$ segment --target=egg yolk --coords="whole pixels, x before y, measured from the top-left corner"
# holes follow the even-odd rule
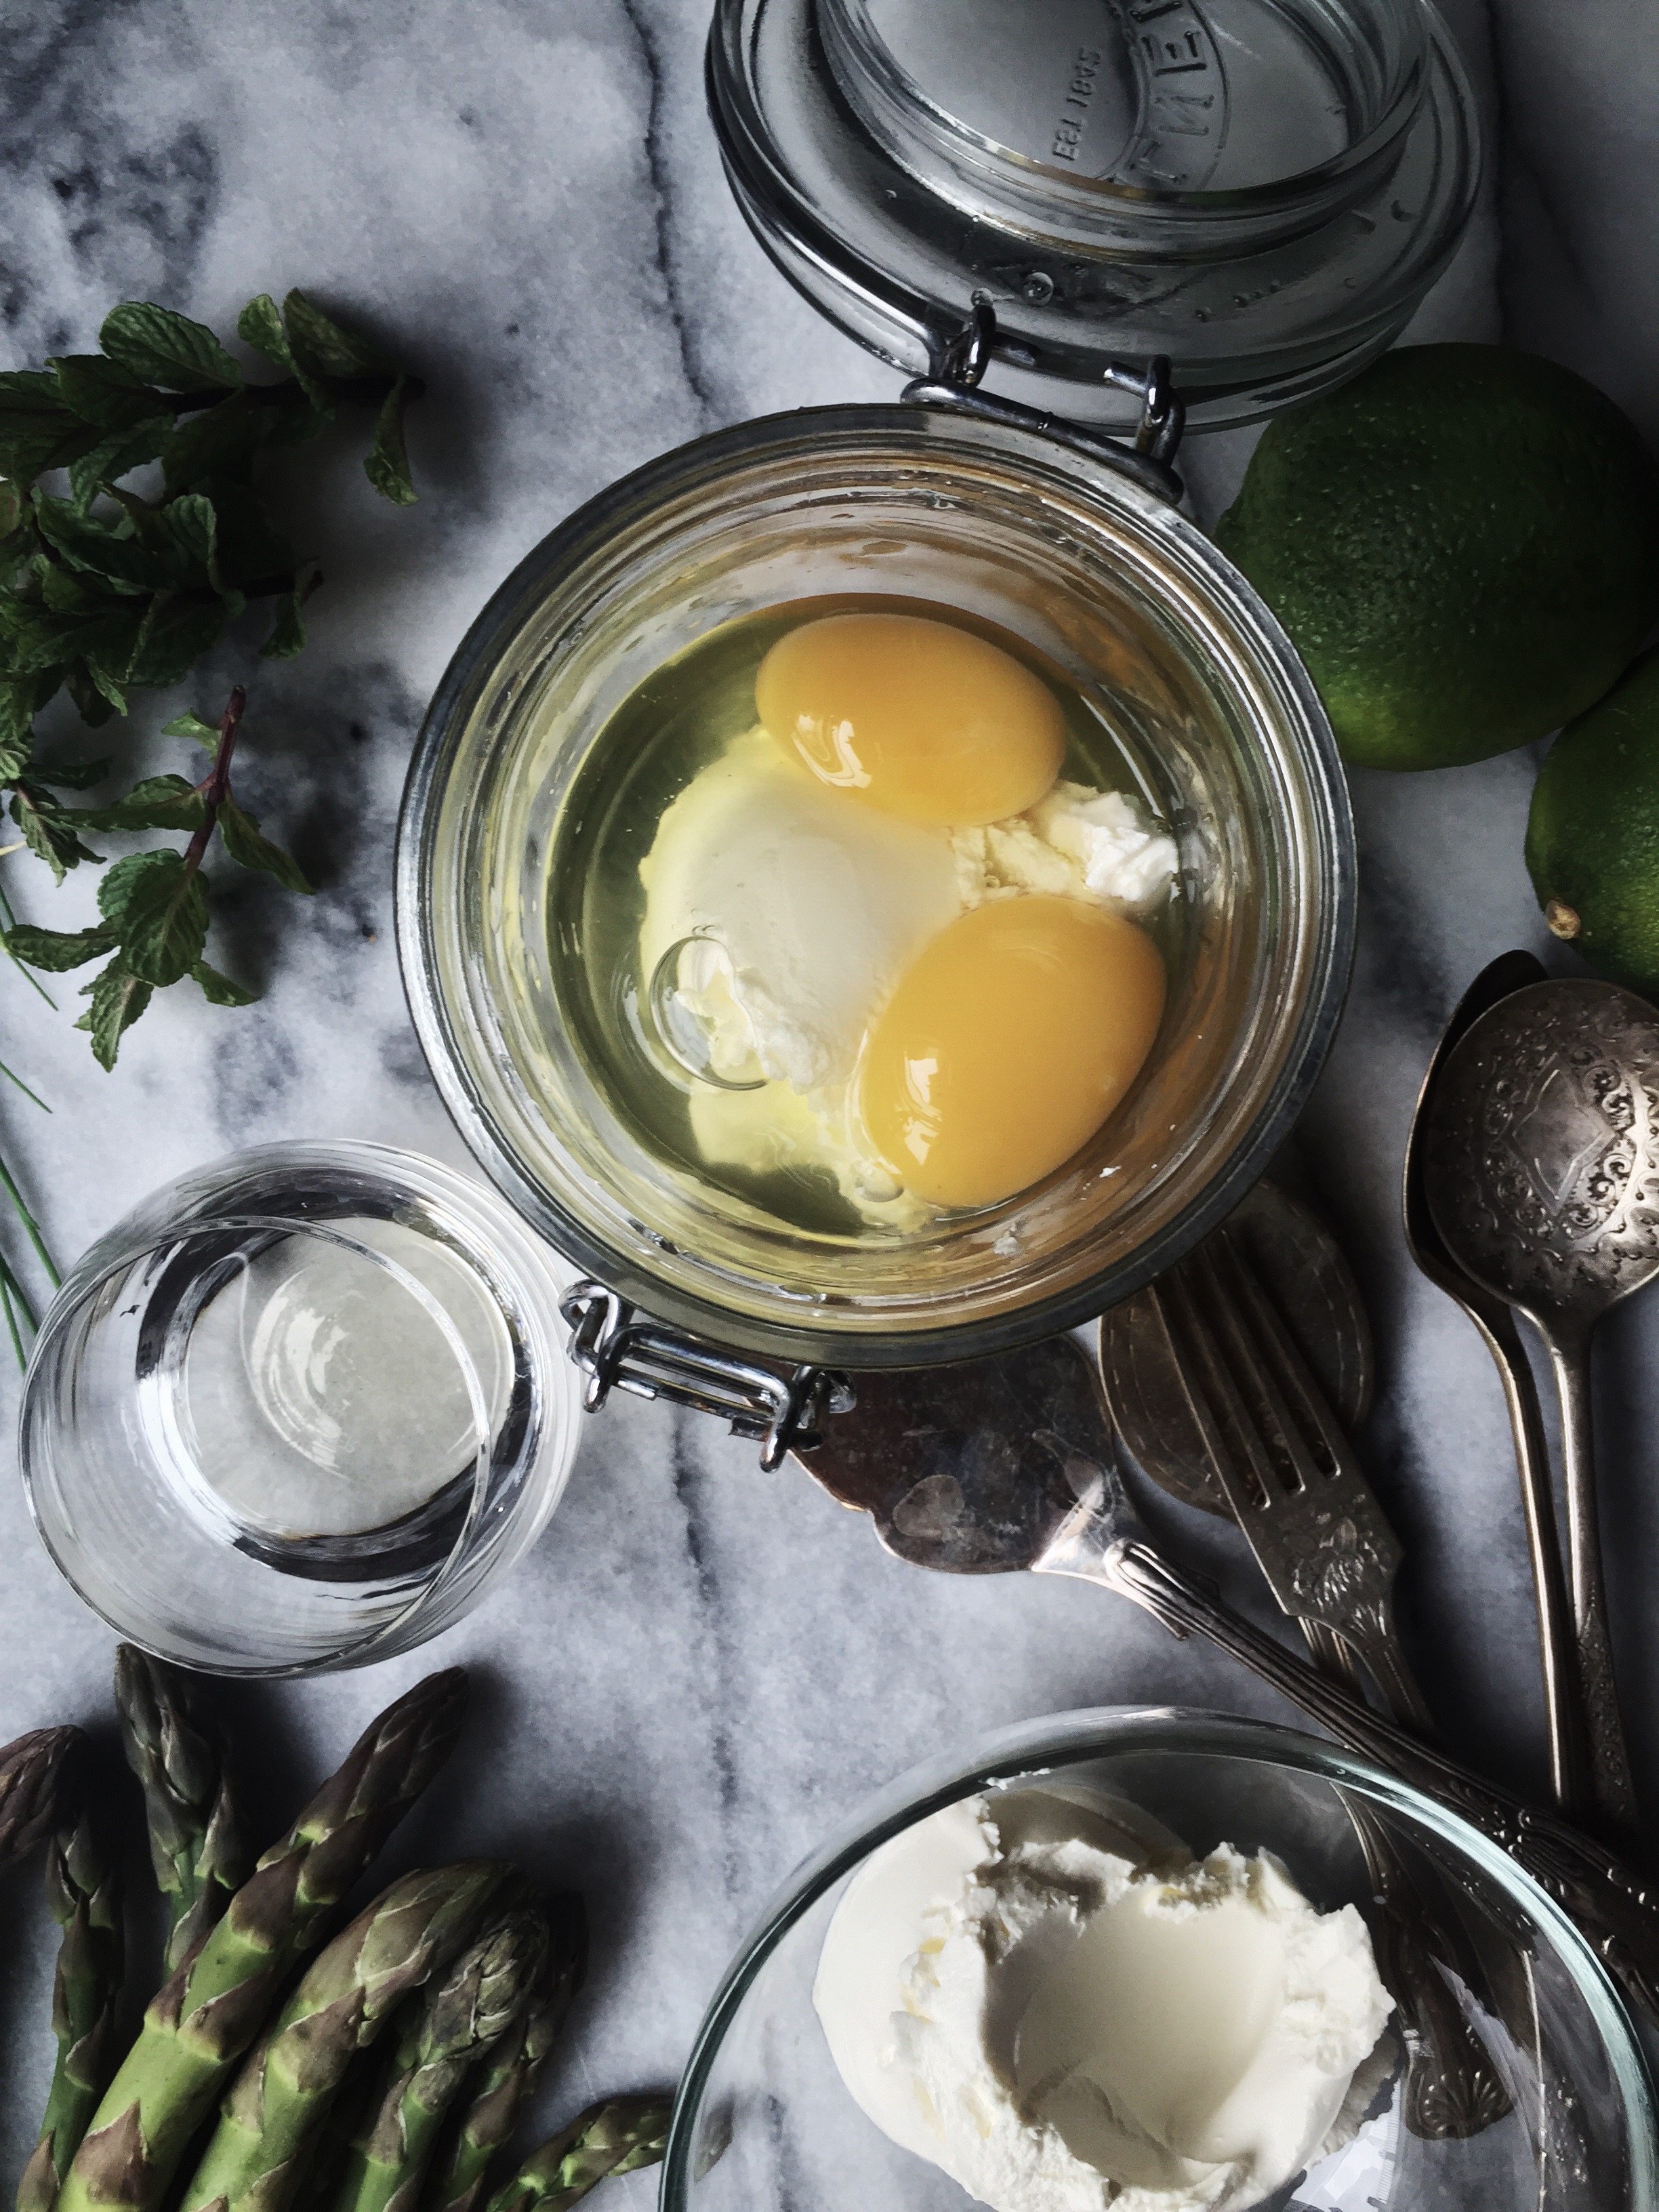
[[[963,914],[931,940],[906,971],[866,1038],[858,1073],[860,1112],[876,1152],[909,1191],[943,1208],[987,1206],[1026,1188],[1066,1162],[1105,1121],[1134,1079],[1152,1046],[1162,1016],[1166,983],[1160,954],[1145,931],[1119,915],[1075,898],[1042,894],[994,900]]]
[[[1013,656],[972,632],[916,616],[872,612],[830,616],[805,622],[775,642],[760,664],[756,687],[757,714],[769,733],[821,780],[914,822],[954,827],[981,826],[1023,811],[1042,797],[1058,777],[1065,747],[1065,726],[1059,702],[1036,676]]]

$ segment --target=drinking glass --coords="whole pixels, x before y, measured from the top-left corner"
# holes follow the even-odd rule
[[[21,1463],[30,1509],[46,1548],[78,1594],[119,1633],[162,1658],[226,1675],[289,1675],[363,1663],[410,1649],[460,1618],[538,1537],[562,1493],[579,1439],[580,1379],[566,1358],[556,1259],[491,1192],[434,1161],[366,1142],[282,1144],[246,1152],[159,1190],[81,1258],[44,1320],[28,1370],[21,1417]]]

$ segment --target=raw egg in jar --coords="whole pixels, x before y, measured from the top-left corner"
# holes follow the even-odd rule
[[[1066,729],[1060,705],[1039,678],[1014,656],[974,632],[915,615],[869,611],[827,616],[803,623],[772,644],[760,664],[755,689],[758,714],[768,732],[821,781],[913,822],[946,827],[979,827],[1018,815],[1040,800],[1056,781],[1065,750]]]
[[[1161,1021],[1166,988],[1163,959],[1149,935],[1114,910],[1063,896],[1032,895],[995,899],[963,913],[931,939],[907,969],[867,1035],[857,1077],[860,1117],[875,1151],[910,1193],[943,1209],[984,1206],[1018,1194],[1059,1167],[1085,1144],[1121,1100],[1147,1057]]]

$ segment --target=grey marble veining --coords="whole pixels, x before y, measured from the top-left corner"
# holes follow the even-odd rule
[[[891,396],[895,380],[797,301],[750,240],[726,194],[702,109],[698,0],[15,0],[0,23],[0,366],[87,345],[114,300],[158,297],[225,330],[249,293],[301,284],[371,328],[429,381],[410,430],[421,505],[398,514],[367,491],[355,425],[331,447],[286,519],[325,571],[301,661],[256,672],[242,789],[324,887],[308,903],[247,881],[223,905],[216,957],[266,989],[249,1013],[215,1012],[180,990],[157,1000],[106,1079],[68,1026],[76,978],[54,981],[58,1012],[2,973],[5,1057],[52,1103],[50,1121],[8,1092],[0,1131],[60,1255],[72,1255],[165,1176],[248,1142],[352,1133],[463,1158],[427,1078],[404,1009],[392,936],[390,859],[402,774],[424,700],[472,616],[511,565],[582,499],[669,446],[747,415],[814,402]],[[764,1894],[858,1797],[919,1757],[1001,1723],[1088,1702],[1170,1700],[1287,1717],[1249,1680],[1084,1586],[921,1576],[882,1554],[865,1522],[696,1420],[623,1404],[594,1425],[560,1516],[507,1589],[427,1653],[360,1674],[228,1698],[258,1750],[253,1791],[271,1828],[370,1713],[431,1663],[472,1663],[479,1710],[452,1780],[407,1826],[392,1859],[503,1845],[586,1890],[596,1918],[596,1970],[544,2107],[550,2122],[593,2089],[672,2076],[720,1968]],[[1522,755],[1431,776],[1354,775],[1364,874],[1364,929],[1351,1008],[1301,1137],[1305,1160],[1360,1269],[1377,1328],[1383,1387],[1366,1455],[1410,1548],[1403,1611],[1450,1739],[1515,1780],[1541,1784],[1541,1733],[1521,1518],[1496,1382],[1470,1329],[1404,1262],[1395,1194],[1410,1103],[1440,1024],[1478,966],[1510,945],[1547,945],[1520,858],[1533,762]],[[1481,219],[1415,334],[1517,338],[1585,368],[1656,430],[1655,58],[1644,0],[1594,0],[1569,15],[1534,0],[1465,0],[1456,16],[1497,145]],[[1659,1310],[1647,1302],[1614,1318],[1600,1359],[1606,1506],[1621,1663],[1639,1771],[1659,1779],[1659,1621],[1645,1599],[1659,1546],[1648,1443],[1659,1407]],[[10,1480],[0,1486],[0,1739],[52,1719],[107,1727],[111,1640],[55,1578]],[[19,2164],[49,2069],[46,1916],[12,1882],[0,1888],[0,2173]],[[5,862],[7,890],[29,918],[70,927],[91,915],[90,881],[54,893],[27,857]],[[1175,1534],[1263,1620],[1268,1613],[1226,1532],[1185,1517]],[[1249,448],[1234,437],[1190,448],[1188,470],[1204,513],[1226,503]],[[251,660],[239,636],[187,702],[210,712]],[[155,731],[184,696],[143,701],[138,727]],[[154,739],[154,763],[178,767],[183,746]],[[650,2201],[643,2176],[617,2189],[617,2203]]]

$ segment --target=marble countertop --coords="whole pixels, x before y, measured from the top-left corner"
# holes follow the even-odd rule
[[[0,976],[6,1059],[52,1104],[50,1120],[8,1092],[0,1134],[60,1256],[72,1255],[170,1175],[256,1140],[353,1133],[465,1159],[427,1076],[400,994],[391,920],[391,842],[405,762],[424,702],[471,616],[513,562],[580,501],[645,459],[714,426],[801,403],[892,397],[893,374],[822,325],[762,258],[727,197],[702,104],[702,7],[686,0],[366,0],[349,9],[319,0],[16,0],[0,25],[0,367],[88,346],[115,300],[155,297],[226,330],[243,298],[299,283],[383,335],[429,382],[409,433],[422,503],[404,514],[374,500],[343,443],[289,519],[326,574],[301,660],[260,669],[246,726],[246,796],[324,887],[310,903],[245,884],[217,925],[225,962],[265,988],[252,1012],[225,1014],[179,991],[157,1001],[106,1079],[70,1028],[12,975]],[[429,1666],[465,1661],[477,1674],[477,1717],[448,1784],[405,1826],[392,1858],[501,1846],[586,1891],[595,1923],[595,1969],[542,2105],[550,2121],[596,2090],[672,2077],[722,1964],[766,1893],[856,1799],[917,1759],[1006,1722],[1084,1704],[1169,1700],[1290,1718],[1270,1692],[1084,1585],[921,1576],[884,1554],[866,1522],[698,1419],[626,1402],[592,1424],[566,1502],[537,1552],[477,1614],[422,1653],[364,1673],[226,1696],[249,1736],[257,1814],[273,1832],[374,1711]],[[1541,1790],[1544,1764],[1530,1588],[1498,1381],[1470,1328],[1405,1260],[1395,1196],[1409,1109],[1440,1024],[1477,969],[1511,945],[1550,950],[1520,858],[1534,761],[1524,753],[1431,776],[1353,776],[1364,874],[1362,941],[1350,1009],[1301,1133],[1308,1170],[1363,1279],[1378,1336],[1382,1387],[1364,1454],[1408,1548],[1401,1610],[1449,1741],[1511,1781]],[[1581,368],[1659,434],[1659,228],[1653,204],[1659,64],[1643,0],[1463,0],[1455,12],[1496,145],[1480,220],[1413,334],[1510,339]],[[1659,1398],[1659,1304],[1650,1294],[1610,1321],[1598,1352],[1601,1474],[1620,1662],[1638,1770],[1650,1802],[1659,1781],[1658,1492],[1649,1478]],[[111,1638],[55,1577],[10,1480],[0,1485],[0,1740],[50,1720],[109,1731]],[[21,2166],[50,2068],[48,1929],[14,1946],[24,1907],[4,1893],[0,2040],[9,2055],[0,2174]],[[1263,1622],[1270,1613],[1235,1536],[1182,1524],[1184,1549]],[[27,857],[6,864],[6,889],[27,917],[70,927],[91,913],[89,884],[55,893]],[[1189,447],[1188,470],[1206,515],[1223,506],[1249,448],[1235,435]],[[209,707],[246,664],[228,647],[195,702]],[[145,730],[185,702],[143,696]],[[616,2190],[617,2205],[651,2201],[644,2175]]]

